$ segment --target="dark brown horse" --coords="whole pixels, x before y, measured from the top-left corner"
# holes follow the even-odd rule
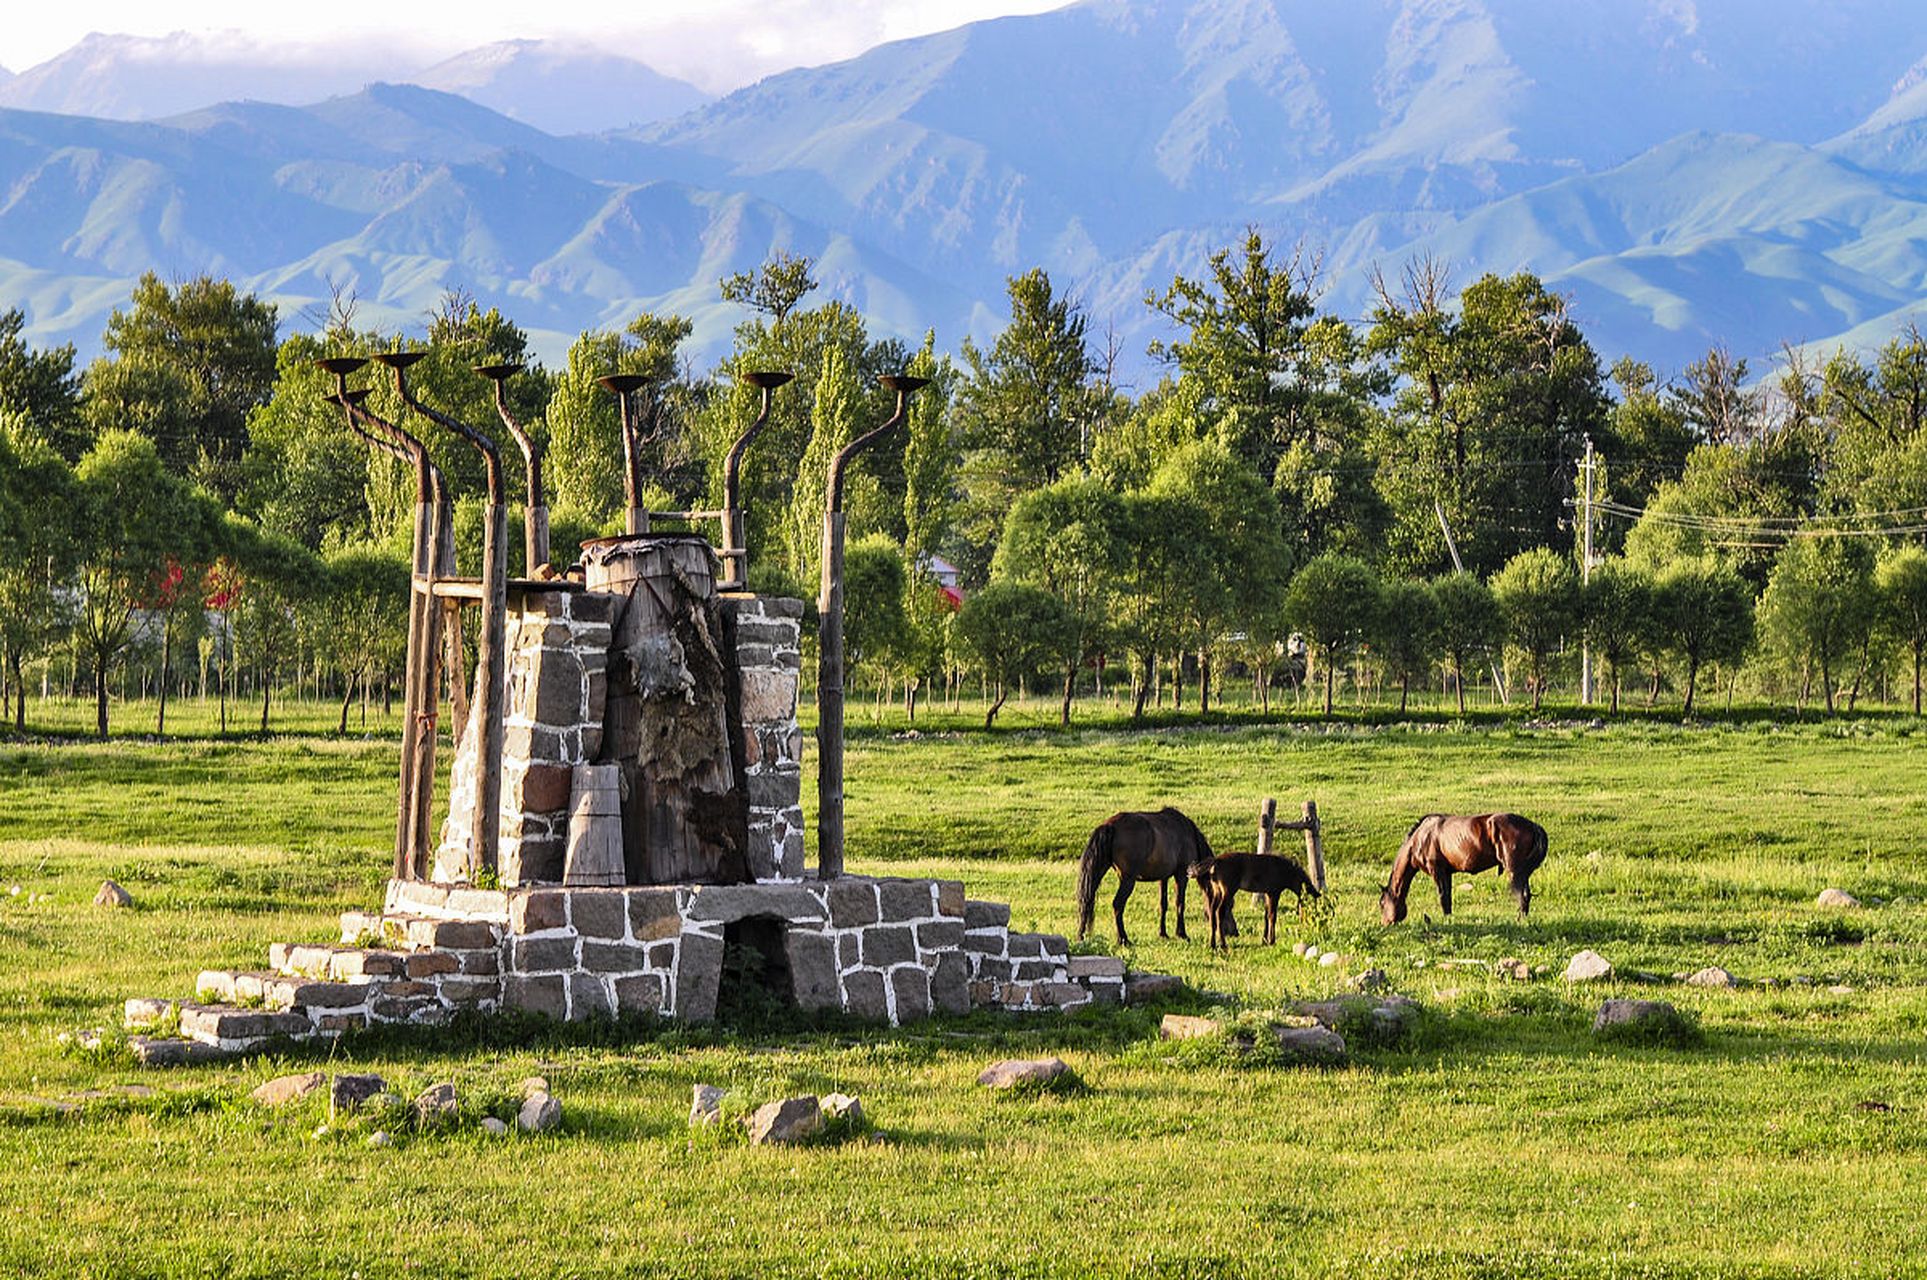
[[[1092,925],[1097,888],[1106,871],[1116,869],[1120,883],[1112,903],[1118,943],[1129,945],[1122,913],[1137,880],[1158,880],[1160,887],[1160,937],[1167,937],[1170,880],[1177,880],[1177,937],[1187,938],[1184,919],[1187,874],[1192,866],[1213,856],[1207,840],[1197,826],[1178,810],[1168,807],[1155,812],[1120,812],[1107,819],[1095,829],[1082,856],[1078,883],[1079,939],[1084,938]]]
[[[1411,829],[1399,851],[1380,899],[1384,924],[1393,925],[1407,917],[1407,893],[1413,879],[1422,872],[1431,876],[1437,886],[1442,913],[1451,914],[1451,878],[1454,873],[1473,874],[1496,866],[1505,872],[1521,915],[1528,915],[1531,897],[1529,878],[1547,856],[1547,832],[1535,822],[1510,812],[1470,816],[1426,815]]]
[[[1283,892],[1293,892],[1301,901],[1307,894],[1316,899],[1320,894],[1301,865],[1289,857],[1248,853],[1230,853],[1193,865],[1191,872],[1205,894],[1211,930],[1211,948],[1228,950],[1228,934],[1236,934],[1233,910],[1235,894],[1240,890],[1260,895],[1267,901],[1263,943],[1270,946],[1276,942],[1276,923],[1279,901]]]

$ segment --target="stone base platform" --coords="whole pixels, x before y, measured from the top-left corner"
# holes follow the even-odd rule
[[[563,1021],[641,1013],[699,1023],[713,1019],[727,982],[757,982],[769,995],[805,1010],[836,1010],[892,1025],[984,1007],[1018,1010],[1069,1009],[1169,990],[1175,979],[1128,973],[1121,959],[1070,955],[1064,936],[1010,931],[1007,905],[968,899],[959,881],[849,876],[840,879],[731,885],[599,887],[536,886],[492,891],[391,880],[382,912],[345,912],[338,945],[274,945],[266,971],[201,973],[194,1003],[129,999],[125,1016],[137,1057],[155,1064],[245,1053],[378,1024],[434,1024],[461,1010],[523,1009]],[[724,966],[727,947],[757,952],[760,966]]]

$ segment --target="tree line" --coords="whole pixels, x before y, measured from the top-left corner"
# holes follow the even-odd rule
[[[264,732],[274,691],[293,677],[339,696],[344,730],[354,696],[387,696],[401,660],[413,476],[346,430],[318,356],[418,347],[430,353],[409,375],[419,397],[486,430],[497,414],[478,364],[524,364],[506,386],[511,409],[544,442],[554,547],[620,530],[623,503],[617,404],[595,381],[611,371],[645,374],[644,463],[652,509],[697,510],[719,504],[723,457],[760,403],[747,372],[794,372],[742,471],[754,588],[813,598],[827,460],[892,408],[876,376],[905,370],[928,378],[899,441],[861,457],[849,481],[848,644],[852,673],[907,707],[979,683],[989,724],[1015,689],[1050,687],[1065,723],[1091,691],[1205,711],[1237,689],[1266,709],[1281,684],[1332,713],[1340,698],[1438,685],[1463,711],[1468,684],[1541,703],[1571,682],[1583,651],[1600,672],[1600,703],[1616,713],[1625,691],[1693,713],[1713,691],[1848,709],[1899,681],[1917,710],[1927,626],[1927,340],[1911,329],[1871,357],[1788,352],[1764,380],[1720,348],[1668,379],[1629,357],[1604,367],[1562,298],[1529,273],[1482,277],[1458,291],[1436,262],[1375,282],[1377,302],[1361,323],[1319,311],[1316,263],[1251,231],[1143,300],[1165,323],[1150,387],[1121,386],[1117,346],[1039,269],[1008,281],[1009,322],[986,347],[873,337],[860,310],[820,295],[817,263],[783,253],[718,285],[744,312],[727,355],[703,372],[685,354],[691,321],[663,313],[580,335],[558,368],[543,367],[513,320],[451,293],[416,339],[357,325],[352,299],[284,338],[273,306],[220,279],[141,280],[83,369],[73,347],[33,348],[18,310],[0,315],[0,708],[22,727],[33,684],[92,694],[101,735],[118,691],[155,692],[162,733],[170,690],[257,697]],[[456,490],[459,559],[479,555],[481,463],[447,432],[423,432]],[[368,377],[372,409],[405,420],[392,386]],[[937,586],[954,569],[963,607]]]

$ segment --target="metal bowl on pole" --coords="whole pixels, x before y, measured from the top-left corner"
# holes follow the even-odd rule
[[[625,531],[632,535],[649,532],[649,516],[643,501],[641,470],[640,442],[632,402],[634,392],[653,382],[645,375],[616,373],[598,377],[597,382],[617,397],[619,407],[624,460]]]
[[[722,546],[720,557],[724,563],[725,579],[717,585],[722,589],[744,590],[747,584],[748,555],[743,507],[740,492],[740,471],[742,460],[748,448],[763,431],[769,420],[775,390],[792,381],[795,375],[785,371],[753,371],[742,376],[744,381],[760,389],[761,401],[758,416],[730,447],[725,462],[722,519]]]
[[[473,371],[494,383],[494,402],[498,415],[518,446],[524,458],[527,493],[525,512],[525,574],[535,578],[539,566],[550,563],[549,524],[542,470],[545,453],[545,443],[531,435],[513,415],[508,405],[505,388],[508,379],[523,371],[523,366],[515,363],[496,363],[475,366]]]
[[[844,808],[843,775],[844,720],[843,579],[845,516],[842,506],[845,471],[852,460],[907,420],[909,397],[929,383],[929,379],[905,374],[882,376],[879,383],[896,394],[895,411],[884,424],[849,443],[834,456],[829,469],[823,530],[821,580],[819,599],[818,746],[819,757],[818,836],[818,876],[828,881],[844,874]]]

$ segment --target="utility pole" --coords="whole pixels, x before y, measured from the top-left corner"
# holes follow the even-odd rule
[[[1592,440],[1588,434],[1585,440],[1585,451],[1582,467],[1583,486],[1582,497],[1582,584],[1588,584],[1594,560],[1593,545],[1594,513],[1594,482],[1596,457]],[[1581,705],[1589,705],[1593,700],[1593,688],[1589,641],[1582,642],[1582,676]]]

